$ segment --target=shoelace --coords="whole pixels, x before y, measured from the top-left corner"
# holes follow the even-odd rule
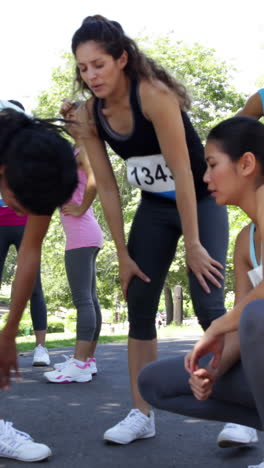
[[[6,448],[6,452],[10,452],[13,450],[11,449],[16,449],[20,447],[25,441],[26,440],[33,440],[30,435],[24,432],[18,430],[13,427],[13,423],[8,421],[7,421],[3,423],[3,431],[1,434],[1,440],[4,442],[8,443],[8,445]],[[8,450],[8,446],[10,447]]]
[[[142,416],[138,411],[135,411],[131,410],[134,412],[130,412],[125,419],[120,422],[119,424],[122,425],[129,425],[133,431],[137,431],[141,429],[143,424],[147,423],[146,422],[146,421],[143,414]]]
[[[37,347],[35,351],[35,355],[38,357],[44,355],[42,354],[46,354],[47,351],[46,350],[44,347]]]
[[[62,356],[65,358],[65,362],[61,363],[61,365],[60,369],[61,371],[64,367],[70,363],[71,362],[68,362],[73,360],[73,357],[68,357],[67,355],[63,354]]]
[[[226,423],[225,426],[225,428],[235,428],[239,425],[232,423]]]

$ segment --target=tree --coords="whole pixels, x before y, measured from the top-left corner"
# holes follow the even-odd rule
[[[245,97],[240,95],[232,85],[231,66],[218,58],[214,50],[197,44],[190,47],[181,42],[174,42],[172,37],[168,36],[151,42],[148,38],[139,38],[138,41],[148,54],[160,63],[180,80],[185,83],[192,96],[193,105],[190,114],[193,122],[200,135],[204,139],[209,129],[215,122],[231,115],[242,105]],[[54,305],[62,301],[65,306],[71,301],[67,287],[63,286],[65,280],[63,258],[63,240],[57,214],[53,220],[43,248],[43,261],[42,268],[46,273],[43,279],[44,290],[48,292],[48,302]],[[97,218],[103,229],[105,241],[103,251],[99,254],[97,263],[98,275],[98,296],[103,307],[114,309],[120,288],[118,281],[118,264],[115,249],[105,221],[100,204],[97,200],[94,204],[94,210]],[[40,94],[36,114],[43,117],[56,117],[63,97],[73,97],[73,91],[74,61],[70,53],[64,53],[62,59],[62,63],[52,71],[51,87]],[[138,190],[129,186],[126,181],[125,167],[122,161],[109,150],[111,160],[118,182],[122,199],[126,235],[128,233],[140,195]],[[177,252],[177,261],[174,261],[166,280],[167,291],[179,283],[183,288],[185,314],[192,314],[188,284],[185,271],[185,254],[182,241]],[[227,288],[232,287],[232,281],[229,276],[232,266],[232,261],[230,255],[227,271]],[[238,225],[241,218],[233,208],[231,217]],[[77,92],[74,99],[80,99],[81,95]],[[54,254],[55,245],[57,249]]]

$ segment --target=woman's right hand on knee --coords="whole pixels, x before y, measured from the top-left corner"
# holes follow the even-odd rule
[[[127,256],[126,258],[122,259],[119,260],[119,274],[121,285],[122,290],[125,300],[127,300],[127,292],[129,284],[131,280],[135,275],[143,281],[148,283],[152,280],[144,273],[143,273],[136,263],[133,261],[131,257]]]

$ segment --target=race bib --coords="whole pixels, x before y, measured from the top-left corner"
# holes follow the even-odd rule
[[[139,188],[144,191],[146,191],[163,197],[175,199],[175,183],[171,173],[162,154],[154,155],[129,157],[126,161],[127,169],[127,179],[130,184]]]

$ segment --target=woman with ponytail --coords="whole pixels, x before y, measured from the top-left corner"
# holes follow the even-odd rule
[[[20,216],[28,215],[27,222],[18,255],[17,266],[13,288],[10,309],[6,324],[0,333],[0,388],[4,390],[8,389],[10,381],[10,371],[14,369],[18,376],[16,346],[15,341],[21,316],[28,300],[31,296],[40,263],[41,245],[48,228],[52,214],[56,207],[65,203],[71,196],[77,185],[77,172],[76,163],[70,143],[60,135],[60,128],[48,122],[31,118],[13,109],[6,108],[0,112],[0,187],[1,197],[6,205],[12,209]],[[41,460],[48,457],[51,453],[50,449],[45,445],[36,443],[26,434],[13,428],[11,423],[0,420],[0,457],[6,457],[29,462]],[[0,101],[0,106],[10,105]]]
[[[202,144],[186,113],[190,106],[190,100],[183,85],[139,49],[134,41],[127,36],[118,22],[97,15],[86,18],[74,35],[72,41],[72,50],[76,60],[76,81],[81,90],[90,92],[91,96],[79,112],[82,138],[96,178],[98,191],[111,232],[116,245],[119,262],[122,290],[128,302],[129,328],[129,365],[133,402],[133,408],[125,419],[104,434],[104,440],[125,444],[137,439],[155,436],[154,414],[138,392],[137,377],[143,366],[157,358],[155,319],[161,292],[180,237],[184,236],[191,293],[195,311],[202,326],[205,330],[213,320],[225,312],[223,300],[223,276],[228,236],[227,214],[224,207],[218,207],[210,196],[202,179],[206,168],[204,160]],[[142,191],[142,197],[130,233],[127,248],[125,240],[120,199],[117,185],[106,149],[105,142],[126,162],[128,181]],[[70,109],[70,103],[65,103],[62,110],[65,114]]]

